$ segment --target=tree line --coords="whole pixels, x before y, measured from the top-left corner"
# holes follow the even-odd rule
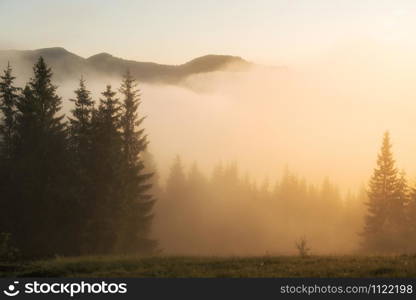
[[[367,187],[360,188],[357,194],[348,193],[342,196],[337,186],[326,179],[319,185],[310,184],[304,179],[292,173],[287,169],[276,183],[271,186],[267,181],[258,186],[247,177],[240,175],[237,164],[217,165],[210,176],[206,177],[194,163],[187,171],[179,157],[174,160],[165,187],[159,192],[158,213],[155,226],[161,237],[160,243],[177,253],[210,254],[217,252],[228,254],[243,253],[249,254],[273,251],[277,253],[293,251],[293,242],[300,237],[305,237],[316,252],[337,253],[412,253],[416,251],[416,188],[409,184],[404,171],[399,171],[393,157],[390,135],[385,132],[376,167]]]
[[[62,99],[57,93],[57,86],[52,83],[53,73],[41,56],[33,68],[33,76],[23,88],[15,87],[12,69],[9,64],[0,78],[0,105],[2,121],[0,127],[0,232],[5,232],[22,257],[45,257],[55,255],[110,254],[117,253],[151,253],[157,249],[157,242],[149,237],[155,200],[149,192],[152,174],[145,170],[144,157],[148,142],[143,125],[144,118],[138,114],[140,95],[136,80],[127,71],[117,92],[108,84],[97,102],[93,99],[84,79],[80,80],[73,99],[74,107],[67,118],[61,113]]]
[[[391,149],[389,133],[385,134],[376,167],[367,190],[362,189],[357,195],[349,193],[343,197],[336,186],[327,179],[320,185],[313,185],[287,170],[279,181],[272,186],[267,182],[258,187],[248,176],[241,176],[236,164],[217,165],[209,178],[204,175],[195,163],[187,173],[180,158],[175,159],[164,187],[158,187],[151,156],[147,151],[148,140],[143,125],[144,118],[138,112],[141,99],[136,80],[127,71],[117,92],[108,84],[96,102],[82,79],[71,100],[75,106],[67,117],[61,113],[62,99],[57,93],[57,87],[52,82],[52,72],[41,56],[33,68],[33,76],[23,88],[15,86],[11,65],[7,66],[0,78],[0,227],[1,239],[10,243],[26,258],[68,255],[152,253],[161,250],[156,240],[150,237],[152,225],[163,246],[173,253],[210,254],[256,253],[271,250],[292,249],[294,240],[305,235],[311,242],[324,247],[329,252],[349,252],[359,244],[361,250],[369,252],[410,252],[416,250],[416,243],[413,238],[416,231],[416,188],[411,188],[404,173],[397,170]],[[157,213],[153,223],[153,213],[156,209]]]
[[[337,186],[327,178],[318,184],[313,184],[286,168],[281,177],[275,182],[268,180],[258,183],[247,175],[241,172],[237,163],[218,163],[209,174],[203,173],[196,162],[187,167],[179,156],[173,162],[167,177],[166,183],[157,190],[158,199],[154,224],[154,231],[162,248],[171,253],[197,255],[237,255],[290,254],[295,253],[295,241],[305,236],[314,254],[325,253],[350,253],[356,250],[360,238],[358,234],[362,229],[364,213],[364,203],[367,199],[365,190],[361,189],[356,193],[342,194]]]

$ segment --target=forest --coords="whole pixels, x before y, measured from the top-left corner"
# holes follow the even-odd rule
[[[32,259],[60,256],[109,255],[156,255],[165,254],[188,255],[223,255],[294,254],[297,246],[302,244],[314,254],[411,253],[416,250],[416,242],[413,238],[416,232],[416,190],[407,180],[404,171],[399,171],[395,163],[389,132],[384,134],[374,170],[368,185],[358,188],[353,192],[344,193],[327,177],[321,184],[311,183],[288,168],[277,182],[265,181],[259,185],[249,174],[241,173],[237,162],[218,163],[209,175],[201,171],[196,161],[188,168],[179,156],[173,161],[165,183],[160,182],[155,160],[147,148],[149,141],[145,128],[146,117],[140,112],[141,94],[136,80],[127,69],[118,88],[107,85],[98,100],[93,98],[82,76],[71,100],[73,107],[69,115],[65,116],[62,111],[63,102],[53,81],[53,72],[41,56],[33,68],[32,77],[24,87],[17,87],[11,64],[7,66],[0,79],[1,138],[0,145],[0,260]]]

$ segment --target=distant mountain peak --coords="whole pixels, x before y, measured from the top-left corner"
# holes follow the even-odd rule
[[[247,69],[251,64],[247,61],[238,56],[224,55],[218,55],[211,54],[203,56],[194,59],[182,65],[183,68],[187,69],[192,70],[192,73],[200,73],[209,72],[226,69],[230,69],[234,71],[243,70]]]
[[[238,56],[224,55],[213,54],[209,54],[207,55],[201,56],[194,59],[186,63],[187,64],[203,63],[210,62],[222,63],[233,62],[248,62]]]
[[[49,48],[44,48],[33,50],[35,52],[41,53],[47,55],[51,55],[55,56],[60,55],[67,55],[69,54],[76,55],[66,50],[65,48],[61,47],[51,47]]]
[[[46,59],[44,60],[55,61],[65,61],[70,60],[73,62],[77,60],[79,64],[81,60],[85,59],[69,51],[62,47],[51,47],[49,48],[43,48],[30,51],[22,51],[24,54],[29,56],[32,58],[36,58],[40,56],[44,57]]]
[[[104,52],[101,53],[99,53],[91,56],[87,58],[87,60],[102,59],[114,58],[113,57],[111,54]]]
[[[120,76],[129,70],[134,77],[143,82],[153,82],[173,84],[181,84],[185,78],[194,74],[204,73],[227,70],[231,72],[247,70],[252,64],[240,57],[228,55],[217,55],[211,54],[198,57],[183,64],[177,65],[169,65],[150,62],[142,62],[120,58],[104,52],[91,56],[86,59],[71,52],[62,47],[52,47],[34,50],[24,51],[15,50],[5,51],[0,51],[0,67],[9,61],[14,64],[22,66],[24,73],[29,73],[39,56],[43,56],[47,63],[51,66],[56,77],[60,81],[79,78],[83,74],[98,74],[116,76]]]
[[[46,51],[53,52],[58,52],[69,53],[69,51],[62,47],[50,47],[46,48],[42,48],[34,50],[35,51],[42,51],[42,52]]]

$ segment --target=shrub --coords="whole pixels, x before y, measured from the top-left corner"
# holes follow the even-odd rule
[[[296,243],[295,241],[295,245],[298,251],[299,255],[303,258],[308,257],[309,255],[310,249],[307,244],[307,241],[305,237],[301,237]]]

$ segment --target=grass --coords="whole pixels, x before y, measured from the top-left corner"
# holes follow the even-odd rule
[[[236,257],[170,257],[166,256],[152,257],[101,257],[97,256],[89,257],[69,257],[15,264],[9,263],[0,264],[0,277],[177,277],[181,278],[196,277],[339,277],[416,277],[416,255],[399,255],[395,256],[313,256],[304,258],[293,256]]]

